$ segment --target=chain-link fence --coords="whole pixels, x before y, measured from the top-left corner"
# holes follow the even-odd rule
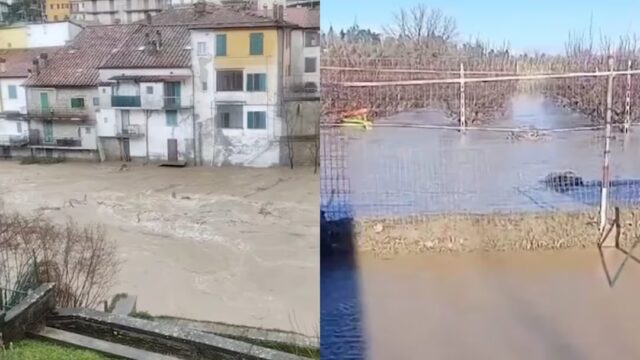
[[[625,59],[608,64],[605,58],[577,67],[549,65],[542,72],[530,62],[514,61],[467,63],[463,60],[456,70],[437,69],[424,64],[393,61],[324,59],[323,73],[322,198],[325,216],[354,217],[358,247],[378,253],[517,248],[521,249],[582,247],[596,244],[604,227],[612,220],[615,207],[621,210],[619,242],[627,245],[633,242],[637,210],[640,206],[640,167],[633,159],[640,149],[639,136],[631,130],[638,120],[636,104],[640,104],[640,76]],[[373,119],[372,129],[342,127],[343,113],[361,109]],[[608,214],[604,223],[600,215],[603,210]]]

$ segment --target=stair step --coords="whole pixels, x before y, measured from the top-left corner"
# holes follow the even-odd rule
[[[151,352],[101,340],[70,332],[49,327],[45,327],[42,331],[36,332],[29,334],[35,337],[44,339],[59,343],[68,344],[73,346],[95,351],[108,355],[116,356],[131,360],[180,360],[179,358]]]

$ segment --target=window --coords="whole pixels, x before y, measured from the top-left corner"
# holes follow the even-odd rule
[[[208,83],[205,81],[203,81],[202,84],[202,91],[207,91],[208,89]]]
[[[319,33],[315,31],[306,31],[305,34],[305,47],[315,47],[319,46]]]
[[[153,94],[153,86],[146,86],[146,94],[149,95]]]
[[[218,127],[226,129],[243,129],[243,107],[240,105],[216,105],[217,109],[216,108],[218,123]]]
[[[8,93],[9,99],[17,99],[17,87],[14,85],[9,85],[8,88]]]
[[[85,130],[85,134],[91,134],[91,129],[90,127],[86,127]]]
[[[165,111],[166,119],[166,125],[172,127],[174,127],[178,125],[177,116],[177,110],[167,110]]]
[[[266,74],[247,74],[247,86],[246,91],[266,91]]]
[[[312,73],[316,72],[316,58],[314,57],[312,58],[305,58],[305,73]]]
[[[248,114],[247,128],[250,129],[266,129],[266,112],[262,111],[249,111]]]
[[[103,94],[106,94],[106,88],[103,88],[102,91]]]
[[[54,9],[54,4],[51,4],[50,7],[50,9]]]
[[[205,56],[207,55],[207,51],[206,42],[198,42],[197,45],[197,50],[198,56]]]
[[[98,97],[93,97],[93,106],[99,106],[100,102],[100,98]]]
[[[226,34],[220,34],[216,35],[216,56],[227,56],[226,51],[227,47],[226,43],[227,37],[226,39]]]
[[[216,85],[217,91],[243,91],[243,71],[217,71],[217,81]]]
[[[19,121],[16,123],[17,127],[17,131],[18,133],[22,133],[22,122]]]
[[[250,36],[250,55],[263,55],[263,33],[251,33]]]
[[[84,108],[85,104],[84,103],[84,98],[71,98],[71,108]]]
[[[58,21],[58,15],[54,15],[54,21]]]

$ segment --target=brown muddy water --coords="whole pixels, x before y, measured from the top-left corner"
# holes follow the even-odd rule
[[[154,166],[130,166],[129,171],[119,171],[119,164],[66,163],[51,165],[21,165],[17,162],[1,161],[0,166],[0,203],[6,211],[41,214],[61,222],[70,218],[81,224],[102,224],[108,236],[116,241],[122,266],[110,295],[125,292],[138,296],[138,310],[154,314],[293,331],[312,336],[318,335],[319,313],[319,271],[318,176],[313,174],[313,168],[284,169],[200,168],[161,168]]]
[[[640,308],[640,263],[630,259],[623,266],[624,254],[614,249],[605,249],[602,260],[598,250],[590,250],[532,253],[499,253],[471,255],[438,255],[388,260],[361,257],[359,269],[360,294],[364,339],[368,359],[640,359]],[[604,266],[614,278],[617,273],[614,285],[610,287]]]

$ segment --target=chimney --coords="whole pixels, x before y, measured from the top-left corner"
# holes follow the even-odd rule
[[[149,25],[153,24],[152,23],[152,17],[151,13],[147,12],[145,14],[146,23]]]
[[[152,40],[151,43],[151,50],[154,51],[158,51],[159,47],[158,48],[158,44],[156,40]]]
[[[150,44],[151,43],[150,39],[150,35],[147,31],[147,33],[145,33],[145,47],[148,47]]]
[[[39,75],[40,73],[40,69],[39,60],[38,58],[34,58],[32,62],[32,63],[34,66],[36,75]]]
[[[274,4],[272,10],[272,17],[275,19],[279,18],[278,17],[278,6]]]
[[[263,5],[263,12],[265,17],[268,17],[269,13],[268,10],[268,6],[265,2]]]
[[[29,79],[33,74],[32,69],[27,69],[28,77]]]
[[[157,48],[159,51],[162,47],[162,41],[160,29],[156,31]]]
[[[277,20],[285,21],[284,20],[284,6],[282,5],[278,5],[278,15]]]
[[[42,66],[44,67],[47,66],[48,62],[48,54],[46,53],[41,53],[40,56],[39,56],[42,62]]]
[[[6,71],[6,59],[2,58],[0,58],[0,73],[5,73]]]
[[[197,0],[194,4],[194,8],[196,15],[203,15],[206,11],[206,4],[205,2],[201,0]]]

